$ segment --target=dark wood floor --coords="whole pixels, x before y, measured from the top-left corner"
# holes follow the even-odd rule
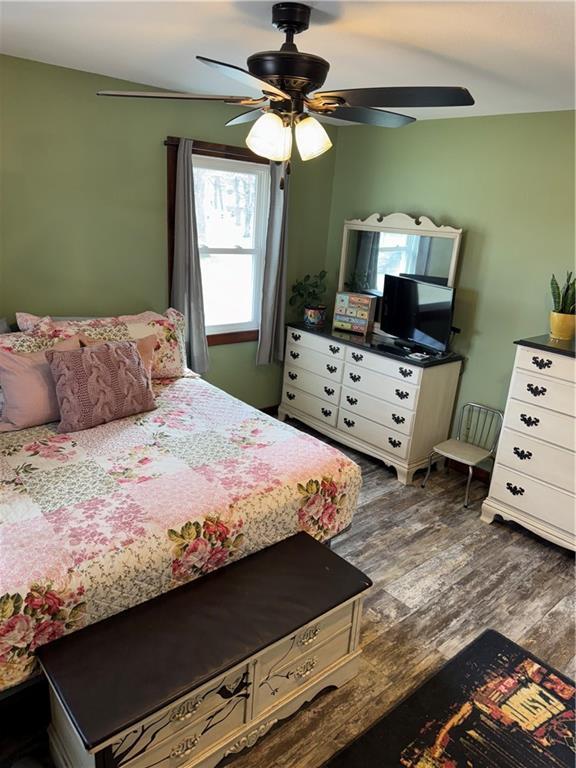
[[[234,768],[316,768],[395,705],[486,628],[496,629],[572,677],[575,671],[574,594],[574,555],[511,524],[494,523],[489,526],[479,520],[480,504],[488,488],[474,480],[470,509],[462,509],[465,477],[454,471],[433,473],[426,488],[400,486],[394,472],[383,467],[380,462],[344,449],[362,468],[364,480],[359,507],[351,529],[334,543],[334,550],[366,572],[375,584],[366,603],[362,634],[363,653],[359,677],[340,689],[323,694],[230,765]]]
[[[359,508],[350,530],[335,541],[334,550],[366,572],[375,583],[366,604],[362,632],[363,653],[360,674],[344,688],[323,694],[289,720],[281,724],[251,750],[229,763],[234,768],[316,768],[390,709],[486,628],[496,629],[572,677],[575,675],[574,592],[574,558],[571,553],[544,541],[515,525],[496,522],[489,526],[479,521],[480,504],[487,487],[476,480],[472,486],[473,503],[467,511],[462,507],[465,478],[456,471],[433,473],[427,487],[399,485],[394,472],[368,457],[345,450],[361,466],[364,479]]]

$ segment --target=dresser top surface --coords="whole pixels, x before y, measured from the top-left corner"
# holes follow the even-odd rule
[[[334,331],[330,328],[314,329],[302,322],[288,323],[287,327],[350,345],[381,356],[400,360],[412,366],[425,368],[457,362],[464,360],[463,356],[455,353],[440,354],[436,356],[432,353],[425,359],[412,358],[409,353],[401,348],[395,346],[391,343],[385,343],[384,338],[374,334],[365,338],[357,334],[348,333],[344,331]]]
[[[540,350],[551,353],[563,355],[568,357],[575,358],[576,354],[575,342],[574,338],[570,340],[560,340],[552,339],[548,333],[540,336],[531,337],[518,340],[514,342],[515,344]]]
[[[64,705],[87,749],[97,749],[100,744],[236,666],[245,660],[369,588],[372,583],[367,576],[306,533],[299,533],[274,545],[180,587],[42,647],[38,654],[47,677]]]

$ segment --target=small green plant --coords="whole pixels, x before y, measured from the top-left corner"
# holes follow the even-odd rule
[[[575,314],[575,287],[576,279],[572,278],[573,272],[567,272],[566,280],[561,290],[554,273],[551,279],[551,290],[553,302],[554,312],[565,314]]]
[[[295,282],[292,286],[292,295],[289,300],[290,306],[296,306],[301,309],[305,307],[315,307],[321,304],[321,300],[327,289],[325,281],[327,272],[324,269],[315,275],[306,274],[303,279]]]

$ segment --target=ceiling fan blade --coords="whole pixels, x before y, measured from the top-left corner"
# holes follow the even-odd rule
[[[261,114],[263,114],[261,109],[254,109],[242,113],[235,117],[225,123],[225,126],[230,126],[237,125],[253,121],[257,119]]]
[[[140,98],[165,99],[191,100],[220,101],[230,103],[235,103],[248,105],[255,104],[265,101],[267,99],[254,99],[250,97],[231,96],[203,95],[182,92],[162,91],[111,91],[103,90],[96,93],[100,96]]]
[[[254,76],[248,71],[234,65],[229,64],[210,59],[202,56],[195,56],[199,61],[219,71],[220,73],[238,81],[242,84],[262,91],[276,100],[290,100],[290,95],[284,92],[275,86]]]
[[[404,87],[381,87],[324,91],[313,95],[313,99],[338,98],[342,99],[351,106],[407,108],[438,107],[469,106],[475,103],[473,98],[467,89],[462,87],[425,86],[408,86]]]
[[[343,106],[327,111],[323,111],[319,113],[323,116],[351,122],[390,128],[401,127],[415,121],[415,118],[397,113],[366,107],[353,107]]]

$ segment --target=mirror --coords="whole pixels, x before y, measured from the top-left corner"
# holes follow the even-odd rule
[[[368,292],[382,296],[385,274],[408,277],[441,285],[454,286],[461,234],[462,230],[446,226],[437,226],[427,217],[413,218],[405,214],[396,213],[387,216],[373,215],[364,220],[350,220],[345,222],[338,291]]]

